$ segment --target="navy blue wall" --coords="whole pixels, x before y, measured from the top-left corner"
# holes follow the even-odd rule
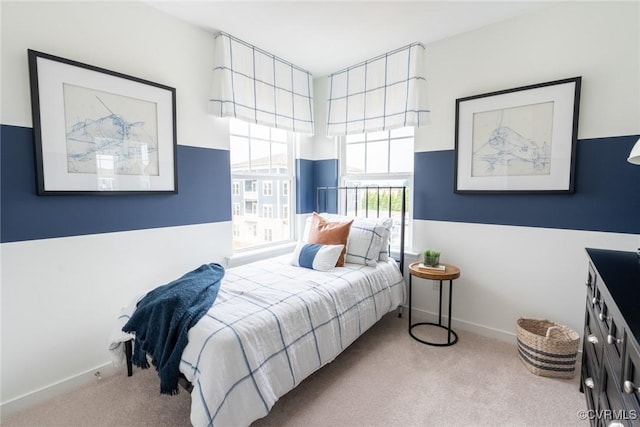
[[[312,212],[315,204],[315,192],[308,189],[314,188],[314,175],[315,163],[313,160],[301,159],[296,159],[296,213],[299,214]]]
[[[179,194],[36,196],[33,133],[31,128],[2,125],[0,129],[1,204],[0,241],[7,242],[214,222],[231,221],[229,151],[185,146],[178,146],[178,172]],[[626,158],[638,136],[579,140],[578,144],[574,194],[454,194],[453,189],[454,150],[415,153],[414,219],[432,220],[631,233],[640,234],[640,167],[627,163]],[[309,213],[316,209],[316,187],[338,185],[338,159],[316,160],[296,159],[297,196],[296,213]]]
[[[316,208],[316,191],[317,187],[328,186],[338,186],[338,159],[315,160],[296,159],[296,179],[297,187],[296,213],[301,214],[313,212]],[[332,211],[331,208],[321,210]]]
[[[95,195],[37,196],[36,191],[33,133],[32,128],[1,125],[0,142],[1,192],[0,196],[1,212],[0,242],[8,242],[142,229],[224,221],[231,221],[231,195],[229,151],[225,150],[208,149],[184,146],[179,146],[177,155],[179,192],[175,194]]]
[[[640,167],[628,163],[626,159],[638,136],[626,136],[610,138],[587,139],[578,141],[576,164],[575,194],[457,194],[453,193],[454,161],[454,150],[416,153],[414,159],[414,219],[527,226],[626,233],[640,233]]]

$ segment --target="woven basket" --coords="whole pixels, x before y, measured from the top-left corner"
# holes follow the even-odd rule
[[[572,378],[575,373],[575,368],[579,339],[578,333],[567,327],[545,319],[519,318],[516,323],[518,351],[519,357],[530,372],[540,376],[562,378]]]

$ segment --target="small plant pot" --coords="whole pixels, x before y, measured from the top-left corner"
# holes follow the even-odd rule
[[[436,257],[431,256],[427,256],[424,260],[424,264],[428,266],[434,267],[439,265],[439,256],[434,256]]]

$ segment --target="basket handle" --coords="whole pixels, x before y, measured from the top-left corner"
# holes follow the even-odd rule
[[[562,328],[557,326],[552,326],[548,328],[546,334],[546,338],[551,338],[551,333],[555,330],[556,330],[562,334],[565,338],[565,339],[570,340],[570,338]]]

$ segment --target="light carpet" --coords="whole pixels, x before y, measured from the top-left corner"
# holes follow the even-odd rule
[[[515,345],[456,329],[460,341],[451,347],[433,347],[416,342],[407,334],[407,319],[389,313],[332,362],[303,381],[298,387],[281,398],[266,417],[255,422],[254,427],[277,426],[510,426],[587,426],[588,422],[579,420],[579,411],[586,410],[585,397],[579,390],[579,373],[571,380],[540,377],[530,373],[518,358]],[[7,427],[68,426],[189,426],[190,395],[183,390],[176,396],[159,395],[159,379],[154,369],[136,369],[132,378],[126,377],[126,372],[118,373],[37,406],[3,419],[2,425]],[[419,333],[432,340],[447,339],[438,328],[420,327]]]

